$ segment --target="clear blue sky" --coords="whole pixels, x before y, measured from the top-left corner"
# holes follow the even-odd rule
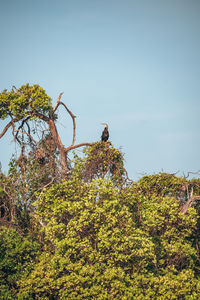
[[[183,172],[199,170],[200,122],[200,0],[68,0],[0,0],[0,90],[9,89],[14,85],[18,87],[26,83],[41,85],[55,102],[60,92],[64,92],[62,99],[77,117],[77,142],[92,142],[100,139],[102,128],[101,122],[108,122],[110,129],[110,140],[116,148],[120,147],[125,154],[126,167],[131,178],[138,179],[143,173],[152,174],[160,171],[173,172],[180,171],[179,176]],[[10,155],[16,150],[10,134],[0,140],[1,161],[4,172],[6,171]],[[66,147],[71,141],[71,119],[60,109],[61,117],[59,121],[60,134]],[[1,131],[6,122],[0,122]]]

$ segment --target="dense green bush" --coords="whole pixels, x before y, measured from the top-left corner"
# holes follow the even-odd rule
[[[181,213],[180,208],[187,199],[186,187],[190,187],[194,182],[165,173],[143,177],[137,182],[128,183],[122,176],[119,184],[110,177],[97,174],[89,181],[83,176],[89,160],[75,157],[74,168],[69,178],[58,183],[48,185],[41,190],[37,189],[34,197],[35,201],[29,213],[29,230],[19,226],[20,222],[14,221],[13,225],[17,226],[18,232],[14,229],[1,227],[0,238],[1,246],[0,250],[1,256],[0,271],[1,299],[68,299],[198,299],[200,295],[199,272],[199,206],[197,201],[194,207],[190,207],[186,214]],[[4,188],[7,183],[10,192],[12,188],[11,181],[2,176]],[[11,179],[15,176],[15,165],[12,164]],[[5,187],[0,196],[6,200]],[[105,145],[111,148],[111,154],[113,150],[111,145]],[[19,234],[21,229],[24,233]]]
[[[20,296],[28,295],[34,299],[101,299],[150,299],[154,298],[167,299],[175,299],[180,298],[197,299],[200,294],[200,286],[198,282],[198,266],[199,258],[197,249],[195,245],[195,235],[197,219],[195,208],[190,208],[186,215],[179,212],[179,201],[172,197],[165,197],[156,193],[148,194],[142,193],[141,182],[120,189],[116,188],[110,180],[102,179],[93,180],[88,184],[75,178],[53,186],[44,192],[34,205],[41,224],[46,249],[41,255],[31,274],[25,276],[21,283]],[[159,184],[165,183],[165,175],[161,174]],[[174,183],[179,179],[174,177]]]
[[[18,283],[24,275],[28,275],[34,267],[34,261],[39,252],[39,244],[28,236],[24,237],[19,234],[15,229],[11,228],[1,227],[0,230],[0,299],[16,299],[19,288]]]

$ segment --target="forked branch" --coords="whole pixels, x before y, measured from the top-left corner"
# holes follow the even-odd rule
[[[53,112],[55,112],[60,105],[63,105],[64,107],[67,111],[71,117],[72,118],[73,126],[73,137],[71,146],[73,146],[75,144],[76,134],[76,124],[75,120],[76,116],[72,113],[64,103],[60,101],[63,94],[63,92],[61,93],[60,94],[55,105],[53,109]]]

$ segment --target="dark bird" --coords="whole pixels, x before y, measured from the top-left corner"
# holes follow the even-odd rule
[[[102,125],[105,125],[105,127],[102,133],[101,140],[105,142],[108,140],[109,136],[108,125],[106,123],[102,123]]]

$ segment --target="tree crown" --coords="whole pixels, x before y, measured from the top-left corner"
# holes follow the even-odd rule
[[[14,86],[11,91],[4,90],[0,95],[0,119],[4,119],[9,116],[13,118],[21,119],[29,117],[34,118],[39,114],[48,115],[52,108],[51,98],[47,95],[44,89],[38,85],[31,86],[27,83],[26,85],[22,85],[18,90]]]

